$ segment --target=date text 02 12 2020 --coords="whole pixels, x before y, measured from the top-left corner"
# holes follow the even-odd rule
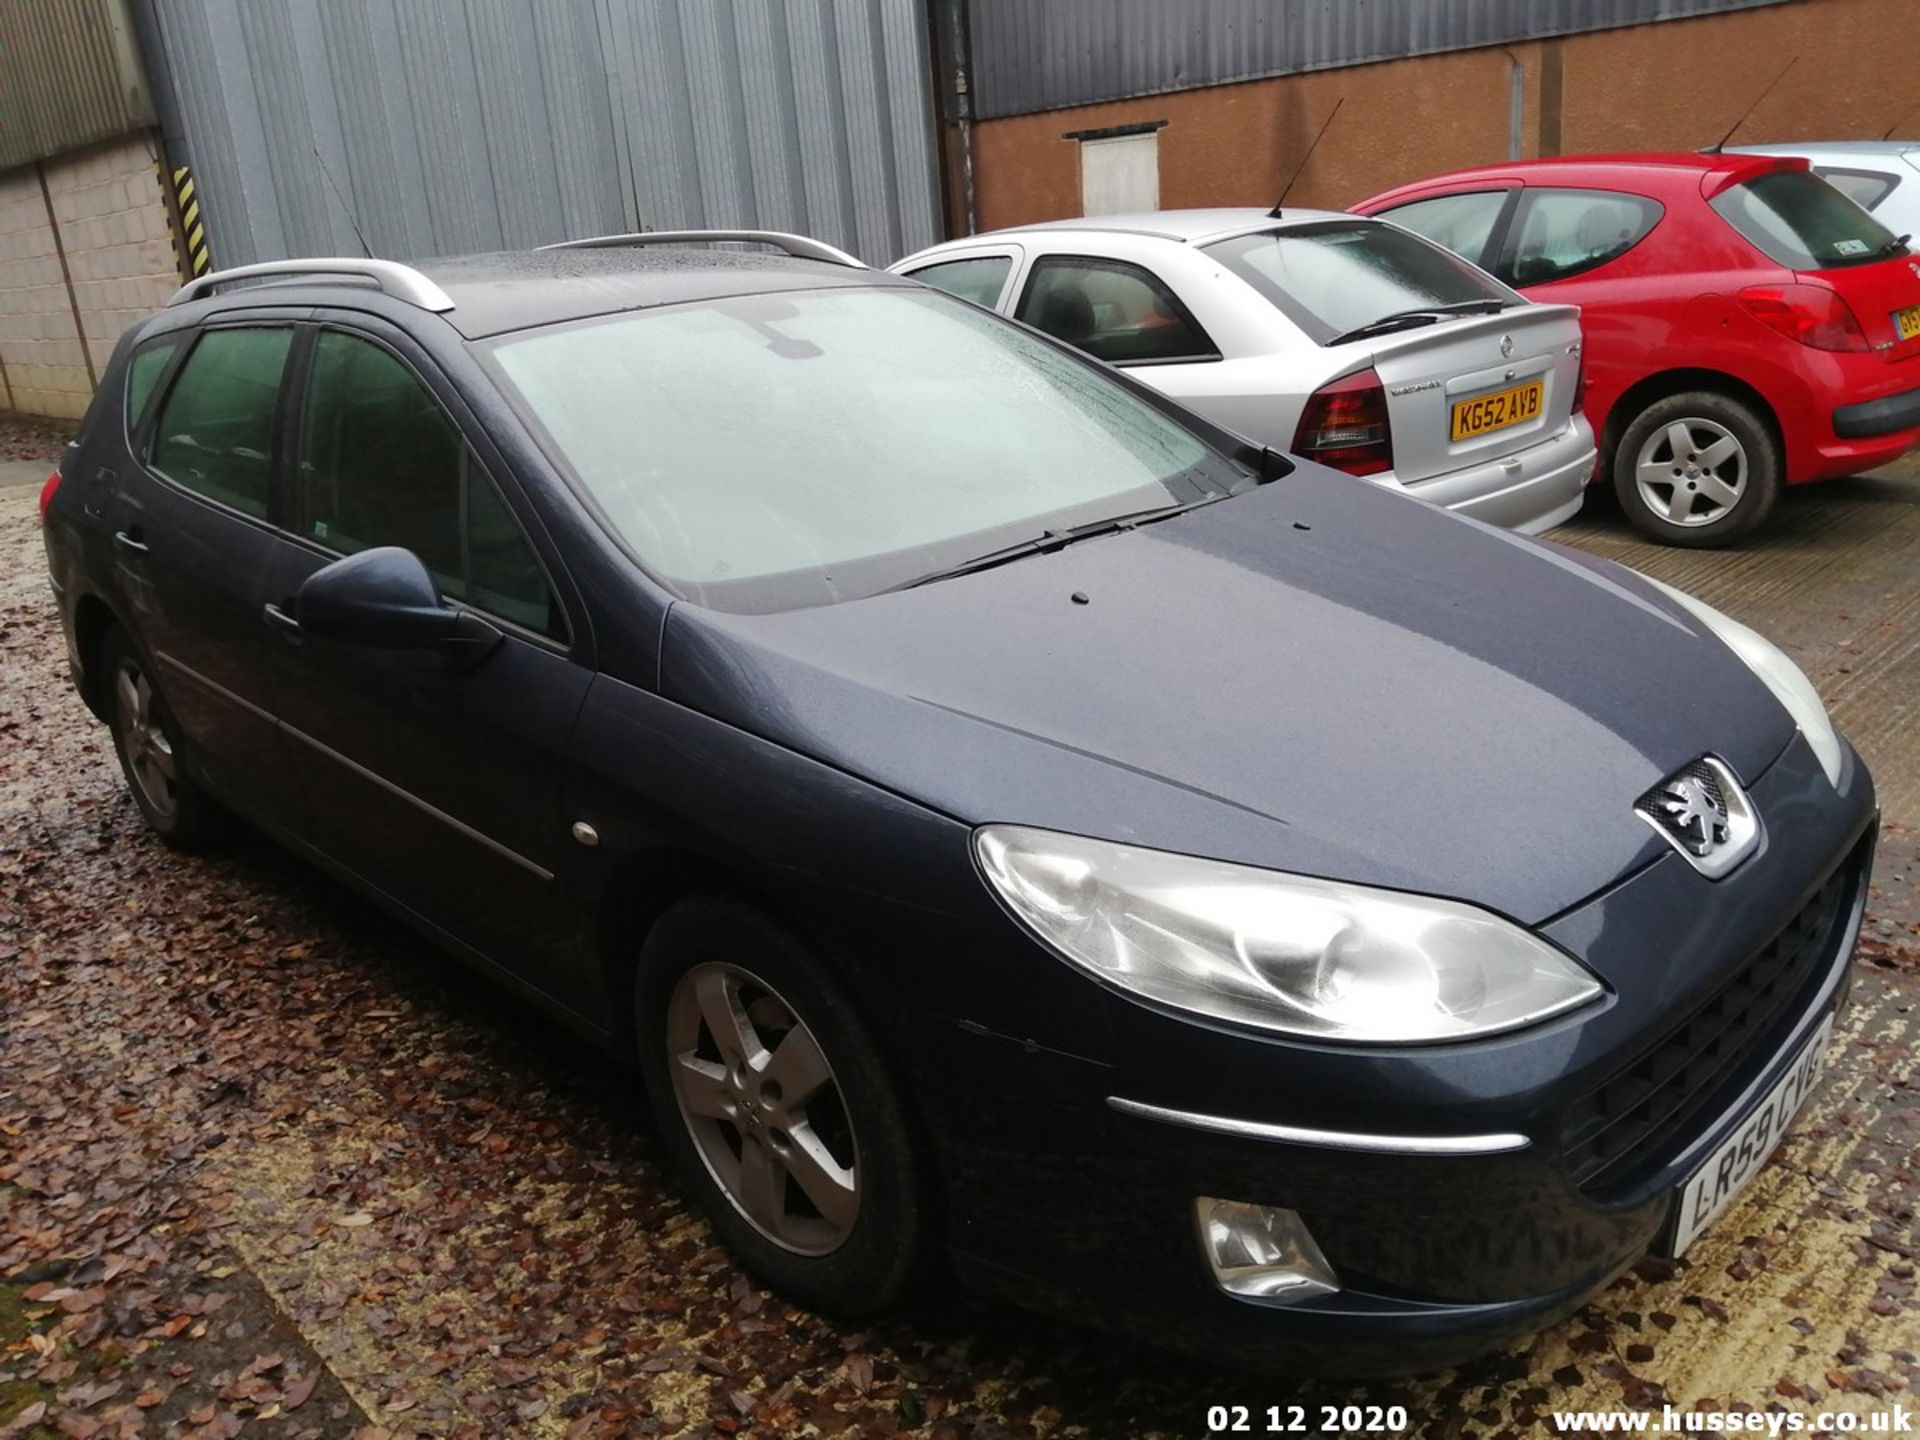
[[[1266,1406],[1216,1405],[1207,1408],[1207,1429],[1209,1434],[1345,1434],[1367,1433],[1398,1434],[1409,1430],[1409,1418],[1406,1408],[1398,1405],[1330,1404],[1313,1405],[1279,1404]]]

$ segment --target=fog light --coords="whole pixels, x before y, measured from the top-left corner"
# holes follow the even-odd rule
[[[1199,1196],[1194,1204],[1202,1246],[1217,1282],[1229,1294],[1270,1299],[1296,1300],[1337,1291],[1340,1283],[1299,1215],[1293,1210]]]

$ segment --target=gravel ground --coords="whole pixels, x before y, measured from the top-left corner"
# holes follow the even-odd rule
[[[1434,1378],[1357,1388],[1221,1374],[956,1294],[884,1325],[854,1331],[795,1309],[742,1276],[667,1183],[633,1083],[305,866],[245,834],[210,858],[178,857],[148,838],[122,788],[107,739],[68,689],[27,490],[0,491],[0,1115],[0,1434],[580,1436],[749,1434],[971,1437],[1201,1435],[1213,1404],[1401,1403],[1423,1435],[1536,1433],[1553,1409],[1672,1405],[1882,1412],[1920,1383],[1915,1151],[1920,1148],[1920,1085],[1912,1045],[1920,966],[1914,837],[1893,832],[1884,848],[1862,976],[1816,1105],[1746,1197],[1679,1265],[1643,1264],[1572,1320],[1516,1350]]]
[[[0,412],[0,462],[15,461],[51,465],[59,459],[63,447],[75,428],[75,422],[35,418]]]

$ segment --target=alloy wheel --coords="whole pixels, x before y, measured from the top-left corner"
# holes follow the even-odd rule
[[[179,807],[177,755],[161,723],[158,704],[149,678],[132,659],[122,659],[115,677],[116,716],[129,770],[149,806],[162,817],[171,817]]]
[[[857,1146],[839,1084],[816,1037],[789,1003],[766,982],[739,965],[711,962],[693,966],[675,983],[667,1009],[667,1059],[679,1115],[712,1179],[733,1207],[769,1241],[798,1255],[820,1256],[838,1249],[852,1232],[860,1207]]]
[[[1679,527],[1702,527],[1721,521],[1739,504],[1747,489],[1749,464],[1746,450],[1732,430],[1715,421],[1700,417],[1688,417],[1675,420],[1646,437],[1636,457],[1635,478],[1640,500],[1651,514]]]

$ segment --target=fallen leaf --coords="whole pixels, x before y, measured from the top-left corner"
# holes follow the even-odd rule
[[[296,1410],[306,1403],[318,1383],[320,1372],[317,1367],[288,1384],[282,1404],[285,1411],[291,1412]]]

